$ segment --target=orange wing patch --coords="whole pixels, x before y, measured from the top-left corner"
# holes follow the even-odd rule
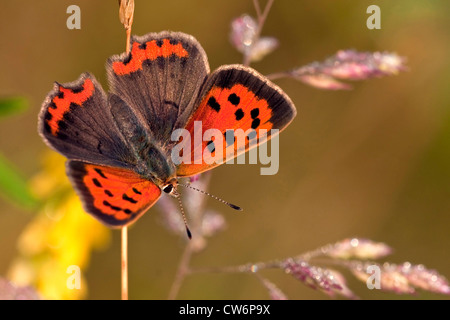
[[[83,163],[76,161],[71,161],[69,164],[69,174],[74,182],[84,201],[86,211],[92,214],[102,222],[110,226],[121,226],[130,224],[136,220],[159,199],[161,192],[160,188],[152,182],[142,178],[132,171],[126,169],[107,167]]]
[[[189,176],[203,172],[230,160],[270,139],[288,126],[296,114],[296,110],[291,100],[281,89],[253,69],[239,65],[230,65],[221,67],[210,75],[204,85],[197,108],[186,127],[191,136],[186,137],[184,133],[181,141],[174,146],[172,157],[176,158],[179,151],[176,163],[178,176]],[[199,129],[199,121],[201,121],[201,126]]]
[[[153,61],[160,57],[166,58],[172,55],[178,56],[180,58],[188,57],[188,52],[183,47],[181,43],[174,44],[173,45],[169,39],[163,39],[161,42],[156,40],[149,41],[145,43],[141,44],[137,42],[133,42],[131,52],[129,58],[125,61],[115,61],[112,65],[113,70],[116,75],[123,75],[132,73],[142,69],[142,65],[144,61],[149,60]]]
[[[272,116],[272,112],[266,100],[258,97],[251,90],[240,84],[236,84],[229,89],[217,87],[213,87],[203,100],[192,119],[202,119],[203,126],[209,128],[216,128],[221,130],[242,128],[243,129],[266,129],[270,130],[273,126],[269,121]],[[214,116],[215,113],[220,113],[220,117]],[[194,125],[191,121],[190,126]],[[190,129],[188,125],[187,129]]]
[[[49,105],[46,116],[45,120],[49,128],[52,135],[56,136],[59,130],[59,123],[64,117],[65,113],[69,112],[72,106],[82,106],[84,102],[92,96],[95,90],[94,85],[91,79],[86,78],[80,88],[75,89],[65,88],[59,84],[59,91],[54,97]]]
[[[235,84],[230,88],[212,87],[208,94],[203,98],[201,103],[186,127],[190,133],[190,137],[195,137],[195,121],[202,121],[202,127],[201,137],[203,137],[205,131],[212,128],[217,129],[222,133],[221,137],[222,153],[222,161],[232,158],[248,150],[250,145],[251,140],[257,138],[258,144],[266,140],[268,131],[274,127],[270,120],[272,117],[272,111],[269,107],[267,100],[263,98],[258,98],[255,93],[248,88],[241,84]],[[182,164],[178,167],[177,175],[182,176],[190,176],[207,170],[221,163],[209,164],[205,162],[205,149],[209,150],[210,155],[214,157],[219,145],[213,137],[211,140],[200,143],[191,138],[191,153],[190,164]],[[241,129],[239,136],[236,129]]]

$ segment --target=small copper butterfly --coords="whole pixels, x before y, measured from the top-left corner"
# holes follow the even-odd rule
[[[106,66],[111,93],[106,93],[92,74],[84,73],[76,81],[65,84],[56,83],[44,101],[39,116],[39,132],[48,145],[68,158],[66,165],[67,174],[80,197],[86,211],[111,228],[132,224],[157,201],[163,192],[178,196],[178,180],[209,170],[220,164],[203,161],[190,161],[175,163],[170,156],[176,144],[184,141],[172,141],[171,134],[177,129],[184,128],[193,135],[196,122],[202,121],[202,133],[209,129],[219,129],[224,135],[227,142],[223,144],[224,150],[228,148],[236,149],[236,155],[249,150],[251,139],[259,135],[248,136],[244,147],[239,149],[225,136],[230,129],[255,129],[274,129],[283,130],[295,117],[296,109],[287,95],[277,86],[251,68],[240,65],[225,65],[210,73],[207,57],[202,47],[194,37],[183,33],[166,31],[131,37],[131,52],[109,57]],[[211,153],[217,152],[212,139],[195,145],[189,140],[191,153],[188,158],[194,160],[194,155],[201,147],[200,154],[206,149]],[[269,132],[266,140],[272,138]]]

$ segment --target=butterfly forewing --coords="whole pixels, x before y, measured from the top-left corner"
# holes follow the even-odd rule
[[[53,90],[49,93],[42,106],[39,118],[39,132],[48,144],[69,159],[82,160],[106,165],[123,167],[127,166],[126,162],[133,162],[128,146],[114,123],[106,97],[105,93],[100,85],[90,73],[81,74],[79,79],[71,83],[63,84],[55,83]]]
[[[296,115],[296,109],[287,95],[277,86],[252,69],[238,65],[230,65],[221,67],[210,75],[203,89],[198,101],[198,107],[193,114],[186,127],[192,137],[196,136],[196,122],[198,127],[201,122],[201,134],[197,134],[205,141],[199,143],[198,139],[190,139],[191,147],[186,149],[191,150],[190,156],[177,167],[177,176],[190,176],[210,169],[247,151],[251,148],[270,139],[272,133],[271,129],[277,129],[277,133],[283,131]],[[210,129],[216,129],[221,132],[220,143],[216,141],[216,137],[205,140],[204,132]],[[210,153],[213,158],[221,145],[221,162],[207,163],[206,158]]]
[[[108,60],[107,68],[111,91],[118,95],[137,112],[141,114],[147,121],[151,130],[153,137],[163,144],[170,143],[170,136],[173,130],[184,126],[194,107],[194,103],[199,93],[200,88],[209,72],[209,67],[206,55],[199,43],[191,36],[177,32],[149,33],[142,37],[131,37],[131,53],[112,57]]]

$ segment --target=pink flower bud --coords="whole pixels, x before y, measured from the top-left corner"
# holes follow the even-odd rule
[[[0,278],[0,300],[40,300],[38,293],[32,288],[27,286],[21,287],[15,285],[9,281],[3,278]]]
[[[279,43],[277,39],[273,37],[262,37],[257,41],[255,42],[253,46],[252,46],[249,54],[250,56],[250,60],[253,61],[259,61],[265,56],[270,53],[278,47]]]
[[[273,37],[262,37],[257,39],[256,34],[258,25],[255,19],[246,14],[233,20],[231,24],[231,29],[230,40],[233,46],[240,52],[249,57],[250,61],[258,61],[278,47],[278,40]]]
[[[384,52],[359,52],[352,50],[341,50],[335,55],[322,62],[315,62],[288,72],[287,74],[307,84],[319,88],[333,90],[349,89],[352,87],[335,79],[346,80],[362,80],[396,74],[407,69],[404,64],[406,59],[394,53]]]
[[[331,77],[321,74],[317,74],[319,75],[306,75],[295,77],[296,78],[304,83],[309,85],[320,89],[335,90],[347,90],[351,89],[351,86],[342,82],[338,81]]]
[[[333,245],[327,249],[326,254],[335,258],[346,259],[350,258],[369,259],[377,259],[383,257],[392,253],[392,248],[383,243],[373,241],[368,239],[363,239],[353,238],[351,239],[346,239]]]
[[[256,21],[250,16],[245,14],[233,20],[231,24],[231,33],[230,38],[231,42],[236,49],[240,52],[246,54],[251,46],[253,45],[255,34],[256,36],[257,25]]]
[[[386,263],[380,265],[367,262],[365,263],[357,262],[352,265],[351,270],[358,279],[366,282],[370,275],[367,271],[368,266],[376,266],[380,268],[379,277],[380,289],[386,291],[391,291],[400,294],[412,294],[416,293],[416,288],[432,292],[443,294],[450,294],[450,287],[448,282],[445,277],[433,270],[426,269],[423,265],[412,265],[408,262],[406,262],[401,265]]]
[[[209,237],[212,236],[218,232],[222,231],[226,226],[226,223],[224,217],[220,214],[214,211],[207,210],[203,217],[202,224],[202,234]]]
[[[331,272],[327,269],[311,265],[305,261],[301,260],[295,260],[290,258],[284,261],[282,265],[286,273],[290,274],[297,279],[301,281],[311,288],[321,290],[327,294],[333,297],[337,292],[339,295],[346,285],[340,282],[341,278],[335,277],[336,272]]]
[[[443,294],[450,294],[450,287],[447,279],[434,270],[430,270],[426,268],[422,265],[412,265],[408,262],[406,262],[402,265],[398,266],[398,268],[407,278],[412,285],[418,288],[428,291]]]

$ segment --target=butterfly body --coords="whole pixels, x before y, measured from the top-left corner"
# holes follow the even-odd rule
[[[132,163],[133,165],[132,170],[144,178],[149,179],[159,186],[166,185],[168,181],[176,177],[176,168],[171,159],[168,149],[163,147],[162,143],[154,139],[149,133],[149,129],[144,121],[139,119],[139,116],[125,103],[117,95],[110,94],[111,113],[114,120],[115,124],[131,150],[133,157]],[[129,163],[129,159],[122,160]]]
[[[240,65],[223,66],[211,73],[205,52],[198,42],[191,36],[182,33],[165,31],[131,38],[131,52],[111,57],[106,63],[110,92],[106,93],[93,75],[84,72],[77,81],[64,84],[55,83],[53,90],[47,96],[40,111],[38,129],[47,144],[68,158],[67,173],[82,200],[85,210],[107,225],[117,227],[133,223],[157,201],[162,193],[177,194],[177,185],[180,178],[194,175],[211,169],[224,162],[208,163],[197,155],[216,154],[220,151],[237,156],[252,147],[250,141],[257,138],[259,144],[271,138],[271,133],[263,136],[258,130],[284,129],[296,115],[295,107],[282,90],[254,70]],[[239,146],[227,139],[221,150],[217,140],[173,139],[173,132],[181,128],[194,137],[197,123],[201,123],[200,138],[210,129],[215,129],[226,139],[229,131],[237,129],[256,130],[252,135],[248,134],[244,144]],[[184,156],[188,161],[180,163],[173,160],[173,150],[180,145],[189,151]]]

